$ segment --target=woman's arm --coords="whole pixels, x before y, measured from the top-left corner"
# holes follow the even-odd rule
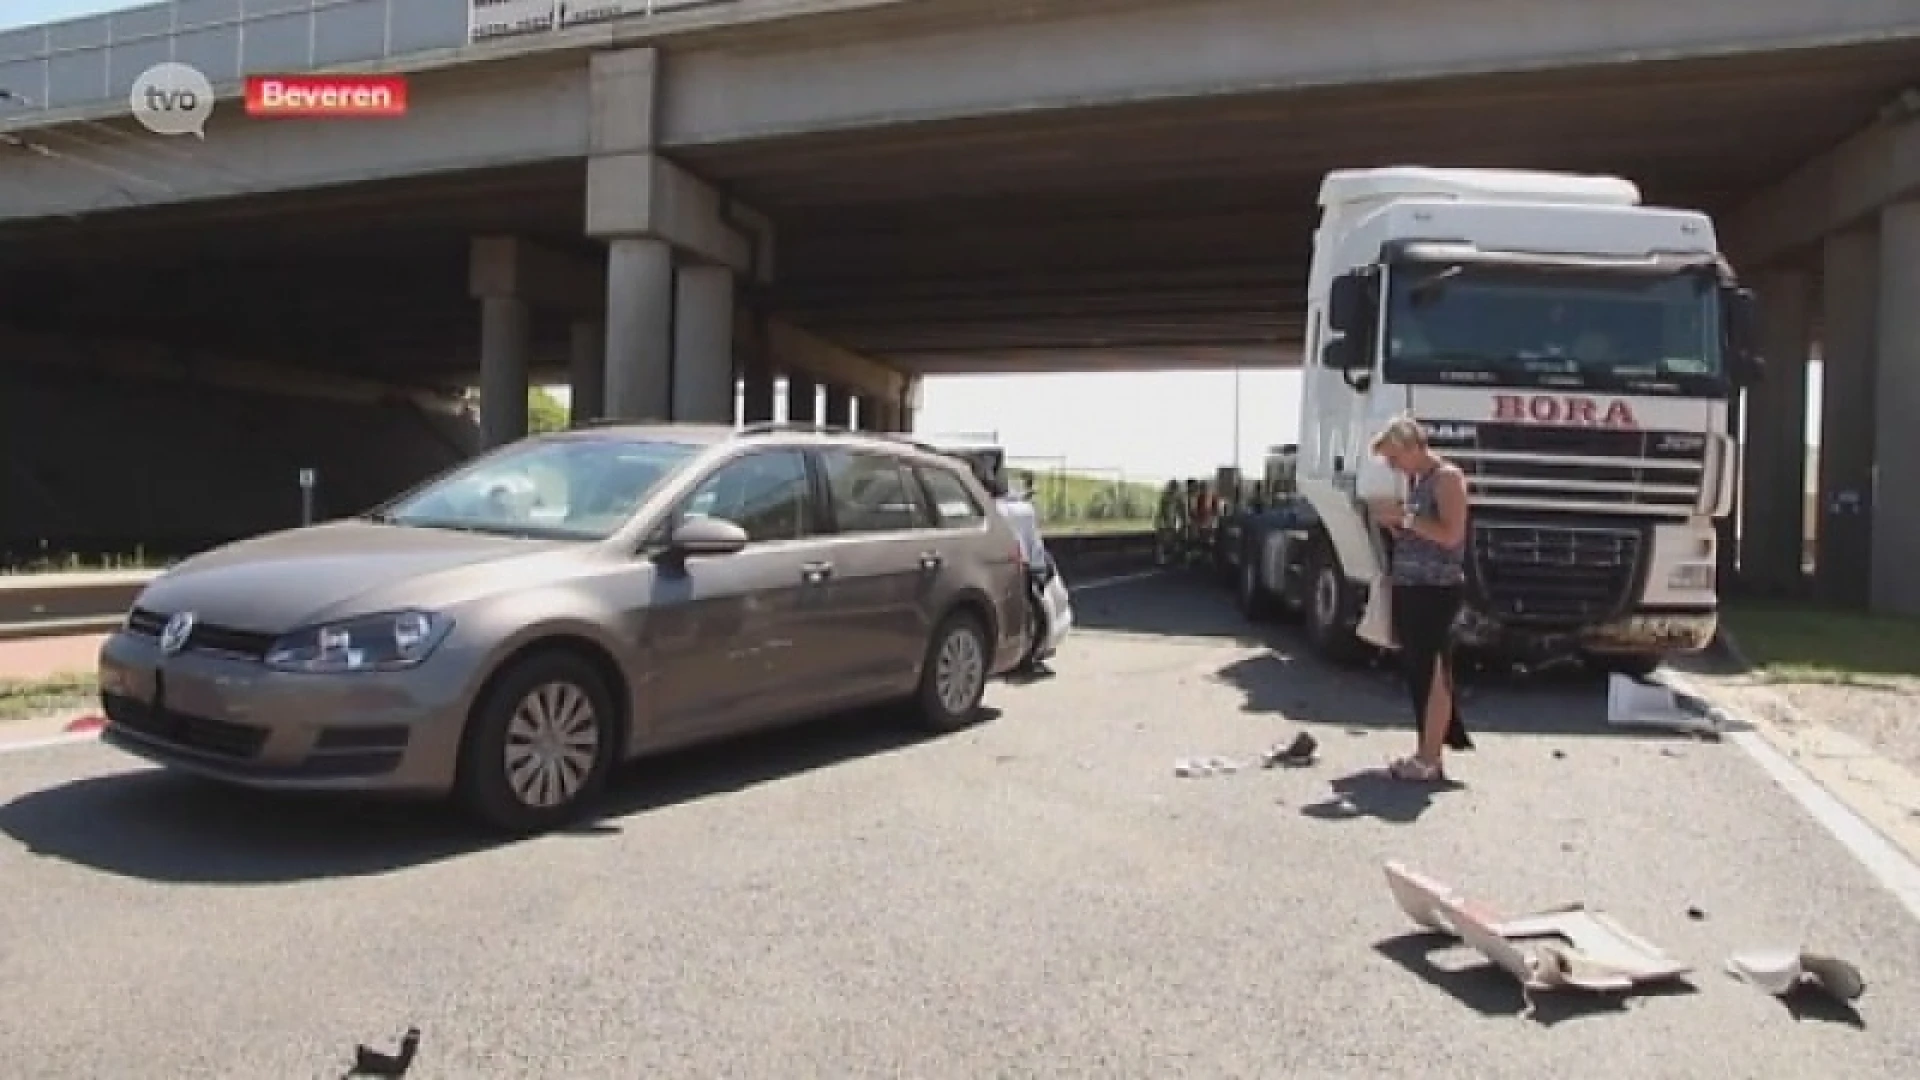
[[[1434,486],[1436,509],[1436,520],[1408,520],[1408,530],[1445,548],[1458,550],[1466,541],[1468,499],[1466,477],[1457,467],[1448,466],[1436,472]]]

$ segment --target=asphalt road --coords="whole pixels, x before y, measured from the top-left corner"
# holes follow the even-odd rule
[[[1406,743],[1403,699],[1382,679],[1330,672],[1300,655],[1290,631],[1245,628],[1219,593],[1160,579],[1080,595],[1081,628],[1049,681],[994,689],[992,722],[943,740],[902,741],[874,717],[855,717],[644,765],[625,776],[598,826],[507,846],[480,846],[449,816],[413,809],[235,795],[150,770],[95,744],[0,756],[0,1039],[9,1076],[340,1076],[360,1040],[389,1046],[410,1023],[424,1031],[414,1077],[572,1077],[1399,1076],[1476,1078],[1909,1076],[1920,1055],[1920,926],[1735,746],[1606,731],[1596,683],[1486,684],[1470,705],[1482,749],[1454,763],[1460,789],[1425,795],[1368,776]],[[1462,951],[1410,935],[1380,872],[1397,857],[1512,912],[1584,899],[1699,968],[1692,989],[1620,1000],[1542,997],[1529,1015],[1514,985]],[[1860,960],[1872,985],[1857,1014],[1805,1003],[1792,1010],[1720,973],[1732,949],[1805,942]],[[1182,780],[1171,768],[1183,755],[1254,754],[1304,726],[1323,741],[1319,766]]]

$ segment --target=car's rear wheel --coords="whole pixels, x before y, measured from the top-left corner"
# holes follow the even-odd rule
[[[917,696],[917,714],[922,727],[938,732],[958,730],[973,722],[977,717],[991,666],[991,648],[985,628],[978,618],[967,612],[956,612],[940,624],[930,643]]]
[[[461,795],[471,811],[489,825],[515,833],[534,833],[560,826],[575,818],[604,783],[614,757],[614,710],[611,696],[597,671],[583,658],[564,652],[540,653],[514,664],[496,683],[474,711],[460,771]]]

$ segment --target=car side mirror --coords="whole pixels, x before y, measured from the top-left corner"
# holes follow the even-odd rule
[[[664,560],[678,565],[691,558],[712,557],[731,555],[743,550],[751,541],[747,533],[741,526],[725,519],[703,516],[684,519],[676,524],[661,555]]]
[[[1737,386],[1757,385],[1762,379],[1764,365],[1760,349],[1757,300],[1751,289],[1730,287],[1723,290],[1723,342],[1731,379]]]

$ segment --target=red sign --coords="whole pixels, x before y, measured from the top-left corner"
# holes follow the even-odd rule
[[[1596,399],[1572,395],[1537,395],[1495,394],[1493,420],[1507,422],[1570,427],[1598,427],[1634,430],[1640,427],[1628,401],[1616,399],[1606,404],[1604,410]]]
[[[400,76],[255,76],[247,78],[245,100],[246,113],[258,117],[396,117],[406,114],[408,100],[406,79]]]

